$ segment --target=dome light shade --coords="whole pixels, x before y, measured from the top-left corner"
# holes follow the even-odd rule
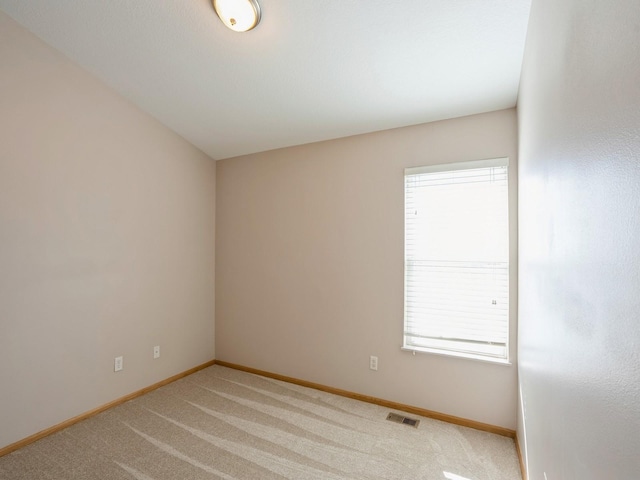
[[[224,24],[232,30],[239,32],[245,32],[254,28],[259,23],[261,16],[260,7],[256,0],[212,0],[213,6],[217,14]]]

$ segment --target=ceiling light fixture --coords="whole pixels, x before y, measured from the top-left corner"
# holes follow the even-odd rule
[[[254,28],[260,22],[261,16],[261,11],[257,0],[212,0],[213,6],[218,16],[227,27],[237,32],[245,32]]]

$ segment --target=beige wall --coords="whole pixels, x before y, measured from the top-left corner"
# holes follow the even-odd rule
[[[518,433],[528,454],[529,478],[555,480],[639,479],[640,465],[640,22],[640,1],[561,0],[533,1],[518,106],[520,133],[520,335],[519,354],[521,405]]]
[[[470,360],[401,351],[403,314],[403,168],[413,166],[508,156],[511,160],[512,234],[512,358],[515,362],[516,262],[516,178],[517,130],[515,109],[261,153],[217,162],[216,317],[216,352],[219,359],[508,428],[516,428],[516,368]],[[379,370],[375,372],[368,369],[369,355],[379,356]]]
[[[212,160],[114,93],[0,13],[0,447],[162,379],[214,358],[214,273],[215,165]],[[113,358],[124,354],[124,372],[113,373]],[[153,345],[162,346],[161,359],[152,360]]]

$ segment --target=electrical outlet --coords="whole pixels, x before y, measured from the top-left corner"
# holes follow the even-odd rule
[[[118,372],[122,370],[123,370],[123,356],[118,356],[120,357],[115,357],[114,362],[114,372]]]
[[[160,346],[154,346],[153,353],[153,358],[156,359],[160,357]]]
[[[370,369],[376,371],[378,370],[378,357],[376,356],[370,356]]]

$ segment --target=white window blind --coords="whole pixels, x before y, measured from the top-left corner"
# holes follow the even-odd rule
[[[509,301],[508,169],[508,158],[405,169],[405,309],[404,348],[498,359],[508,359]]]

